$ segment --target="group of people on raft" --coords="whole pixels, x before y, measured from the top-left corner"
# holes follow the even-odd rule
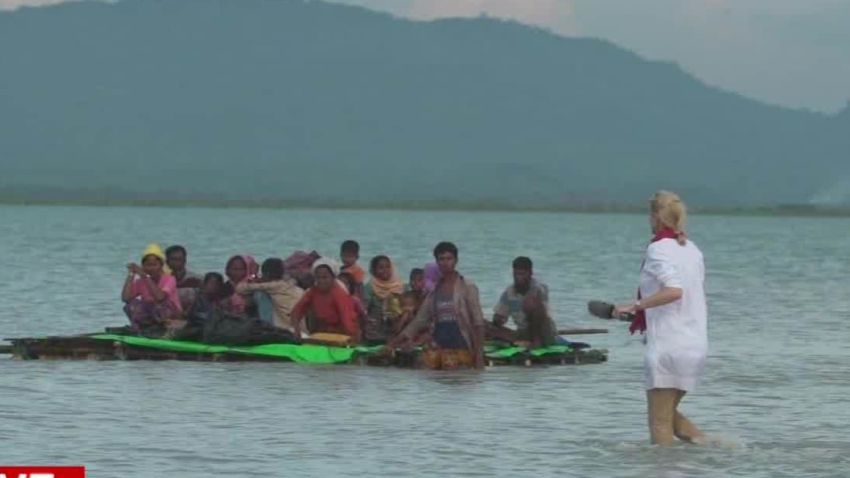
[[[356,241],[346,240],[340,247],[340,263],[314,253],[296,252],[287,259],[269,258],[260,265],[249,255],[235,255],[227,261],[224,275],[212,271],[201,277],[187,269],[188,252],[184,246],[174,245],[164,250],[157,244],[150,244],[143,253],[140,264],[127,264],[128,273],[122,292],[125,311],[135,332],[157,330],[167,337],[189,324],[201,324],[217,312],[258,319],[289,332],[296,338],[308,336],[346,344],[385,345],[392,349],[424,345],[423,361],[427,367],[441,369],[483,366],[483,344],[487,338],[526,343],[530,346],[550,345],[559,340],[548,307],[548,287],[533,278],[533,263],[529,257],[517,257],[513,262],[513,282],[502,294],[490,322],[484,322],[477,286],[457,272],[458,248],[450,242],[440,242],[433,250],[434,262],[411,270],[407,284],[398,277],[391,259],[385,255],[374,256],[368,263],[368,272],[358,263],[360,246]],[[512,318],[516,329],[505,327]]]
[[[122,295],[128,317],[136,332],[153,325],[173,330],[190,321],[203,321],[218,309],[240,316],[254,316],[300,338],[305,329],[312,335],[337,334],[358,343],[386,344],[387,350],[418,344],[425,345],[424,366],[440,369],[483,366],[483,344],[486,337],[528,341],[532,346],[553,343],[557,337],[548,309],[548,288],[533,278],[532,260],[520,256],[513,261],[513,284],[502,294],[491,322],[484,322],[477,286],[457,272],[458,248],[450,242],[441,242],[432,250],[435,262],[422,269],[412,269],[408,285],[398,279],[389,256],[379,255],[369,261],[369,275],[358,265],[359,247],[355,241],[344,241],[340,251],[342,266],[315,254],[297,253],[286,260],[268,258],[259,269],[251,256],[233,256],[226,263],[225,277],[212,271],[201,278],[186,270],[186,248],[171,245],[165,252],[155,245],[143,252],[141,265],[130,263]],[[650,200],[649,221],[653,235],[641,266],[637,300],[614,307],[614,316],[635,316],[630,331],[646,333],[645,378],[651,442],[666,445],[677,439],[692,442],[704,441],[704,434],[677,409],[685,394],[694,390],[704,372],[707,350],[707,311],[704,287],[705,271],[702,253],[684,232],[686,214],[684,202],[674,193],[659,190]],[[510,317],[516,322],[516,332],[503,327]]]

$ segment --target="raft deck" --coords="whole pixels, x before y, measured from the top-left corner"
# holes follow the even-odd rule
[[[337,347],[309,344],[274,344],[240,347],[228,346],[105,334],[8,339],[12,344],[0,349],[0,353],[9,353],[14,359],[25,360],[166,360],[228,362],[286,362],[391,366],[416,369],[420,366],[419,351],[397,352],[392,356],[378,354],[379,347]],[[607,361],[607,350],[575,348],[563,345],[531,350],[518,347],[488,345],[485,355],[489,366],[506,365],[530,366],[535,365],[573,365],[596,364]]]

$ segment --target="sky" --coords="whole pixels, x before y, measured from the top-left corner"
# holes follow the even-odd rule
[[[674,61],[705,83],[769,103],[832,113],[841,110],[850,98],[850,0],[331,0],[337,3],[356,5],[416,20],[430,20],[455,16],[472,17],[482,15],[513,20],[542,27],[562,35],[590,37],[605,39],[653,60]],[[10,10],[23,5],[46,5],[60,3],[64,0],[0,0],[0,9]]]

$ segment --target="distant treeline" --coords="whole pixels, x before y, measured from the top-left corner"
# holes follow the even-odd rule
[[[277,200],[211,199],[163,198],[69,197],[65,199],[42,197],[6,195],[0,193],[0,204],[8,205],[77,206],[113,207],[175,207],[270,209],[320,209],[377,210],[444,211],[494,212],[558,212],[581,213],[628,213],[641,214],[646,213],[646,207],[641,205],[569,203],[553,204],[523,204],[475,201],[398,201],[376,202],[363,201]],[[690,207],[690,213],[720,215],[788,216],[850,217],[850,207],[788,204],[784,205],[740,207]]]

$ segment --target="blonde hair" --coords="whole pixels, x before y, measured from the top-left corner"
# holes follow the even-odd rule
[[[678,195],[672,192],[662,190],[655,193],[650,200],[650,205],[651,213],[662,227],[670,228],[678,234],[677,241],[680,245],[685,245],[687,241],[687,236],[684,231],[687,218],[687,213],[685,204]]]

